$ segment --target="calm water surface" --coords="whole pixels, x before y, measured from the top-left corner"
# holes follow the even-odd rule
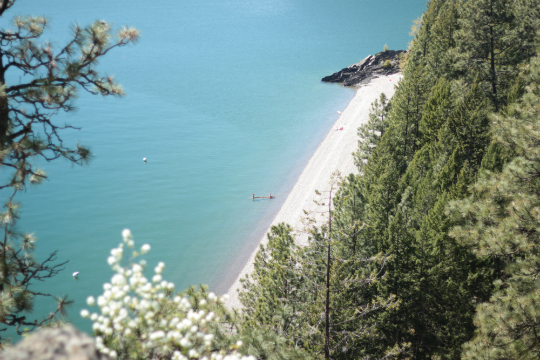
[[[146,257],[152,270],[158,260],[166,263],[165,278],[176,283],[178,291],[192,284],[206,283],[216,292],[226,292],[283,202],[310,156],[354,94],[352,90],[319,82],[320,78],[382,50],[385,43],[392,49],[406,49],[411,21],[421,15],[426,0],[339,0],[329,1],[271,0],[263,1],[235,0],[161,1],[117,0],[74,1],[70,0],[20,0],[8,15],[46,15],[52,22],[45,38],[60,46],[68,39],[68,27],[75,23],[86,25],[97,19],[111,21],[117,26],[130,25],[140,30],[142,36],[138,45],[115,50],[100,65],[103,72],[114,75],[128,94],[122,99],[107,99],[81,94],[76,112],[58,116],[57,121],[79,126],[84,130],[66,132],[65,139],[90,145],[96,158],[86,167],[74,167],[64,161],[43,164],[50,180],[18,197],[24,207],[19,228],[36,234],[38,238],[37,256],[42,259],[53,250],[58,250],[58,260],[70,260],[63,273],[37,287],[54,294],[68,294],[75,302],[70,309],[70,321],[83,330],[90,331],[90,322],[77,316],[87,296],[102,294],[102,284],[110,279],[111,272],[105,262],[110,250],[120,242],[122,229],[130,228],[138,245],[150,243],[153,251]],[[251,202],[252,192],[277,195],[277,200]],[[54,301],[38,303],[34,314],[45,314],[54,309]],[[77,282],[70,276],[75,270],[81,273]],[[8,26],[6,15],[0,26]]]

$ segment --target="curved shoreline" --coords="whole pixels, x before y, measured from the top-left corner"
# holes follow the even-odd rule
[[[357,128],[368,121],[371,104],[383,91],[390,99],[395,91],[394,87],[402,77],[401,72],[387,76],[382,76],[373,80],[368,84],[359,88],[352,99],[311,157],[281,208],[273,220],[270,226],[259,243],[264,245],[267,241],[267,234],[272,226],[282,222],[290,224],[294,230],[296,242],[304,246],[307,242],[307,235],[301,232],[302,226],[301,219],[304,214],[303,210],[312,211],[315,207],[313,200],[316,200],[315,190],[324,190],[327,186],[332,173],[339,170],[344,177],[351,173],[359,173],[354,163],[352,153],[357,150]],[[251,273],[254,268],[254,260],[259,247],[257,247],[228,291],[229,298],[226,303],[227,308],[241,309],[241,304],[238,298],[238,291],[241,287],[240,279]],[[343,128],[343,130],[336,130],[336,128]]]

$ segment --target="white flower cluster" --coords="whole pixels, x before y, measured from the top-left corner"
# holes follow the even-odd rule
[[[177,296],[171,299],[174,289],[174,284],[163,280],[161,274],[166,266],[162,261],[158,264],[151,282],[142,274],[147,262],[142,260],[127,267],[121,265],[124,252],[124,245],[130,248],[134,247],[131,232],[127,228],[122,232],[123,242],[116,248],[112,249],[108,262],[115,273],[109,283],[104,283],[104,293],[97,298],[101,314],[91,313],[84,308],[80,315],[93,321],[92,327],[96,334],[96,344],[100,351],[114,359],[118,357],[130,357],[135,351],[138,358],[163,358],[175,360],[197,359],[206,360],[256,360],[251,356],[243,357],[234,349],[222,349],[218,352],[212,345],[213,335],[206,331],[211,323],[220,320],[210,311],[205,309],[211,304],[225,301],[211,292],[198,303],[199,310],[194,310],[188,298]],[[88,306],[96,306],[96,298],[91,296],[87,300]],[[150,250],[150,246],[146,244],[141,247],[140,253],[145,254]],[[238,342],[235,347],[239,348],[242,344]],[[134,258],[140,254],[133,252]]]

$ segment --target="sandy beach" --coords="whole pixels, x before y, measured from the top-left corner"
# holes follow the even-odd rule
[[[338,170],[344,177],[351,173],[359,172],[354,165],[352,153],[357,150],[357,128],[367,122],[371,103],[384,92],[389,99],[394,93],[394,87],[401,78],[401,73],[388,76],[374,79],[368,84],[359,88],[355,96],[350,102],[310,159],[272,223],[272,226],[282,222],[290,224],[295,232],[295,238],[298,244],[303,245],[307,243],[307,236],[302,232],[303,226],[301,220],[304,215],[304,210],[309,212],[314,211],[316,206],[313,200],[320,200],[314,190],[322,191],[327,189],[331,174]],[[241,304],[238,298],[238,291],[241,287],[240,279],[253,272],[253,264],[258,247],[253,253],[241,272],[228,292],[229,298],[226,305],[230,308],[241,309]],[[265,244],[267,240],[266,233],[270,232],[270,227],[261,240],[260,244]]]

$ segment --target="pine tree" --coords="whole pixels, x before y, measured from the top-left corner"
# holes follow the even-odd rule
[[[490,126],[488,118],[488,114],[490,109],[489,104],[476,81],[471,87],[466,90],[466,94],[461,98],[457,98],[455,109],[449,119],[449,127],[458,143],[462,158],[476,171],[480,167],[485,151],[489,144],[490,140],[489,130]]]
[[[514,156],[513,150],[502,146],[499,142],[492,141],[489,145],[487,149],[481,164],[481,169],[482,169],[494,172],[501,172],[505,164],[511,161]]]
[[[375,284],[381,276],[388,258],[381,254],[365,257],[351,253],[351,247],[355,247],[353,238],[361,233],[362,227],[357,219],[348,222],[344,217],[335,222],[332,200],[341,178],[337,174],[323,199],[318,202],[321,211],[310,214],[305,221],[310,237],[309,245],[304,248],[297,248],[291,235],[291,228],[284,224],[272,228],[267,246],[261,246],[256,258],[254,272],[250,279],[244,279],[242,293],[244,328],[259,328],[274,332],[289,339],[289,346],[299,346],[315,356],[335,359],[355,357],[361,352],[360,343],[374,336],[373,327],[362,323],[361,319],[368,314],[397,306],[396,297],[376,298],[366,301],[357,295],[360,290]],[[383,353],[389,359],[404,351],[404,345],[397,344]],[[348,203],[353,194],[342,194],[341,203]]]
[[[450,89],[450,83],[445,78],[441,78],[433,88],[431,89],[430,94],[425,104],[420,125],[420,130],[423,135],[422,143],[437,142],[439,131],[443,125],[447,122],[454,109],[453,98]]]
[[[2,274],[0,285],[2,301],[0,323],[7,326],[13,326],[20,335],[22,324],[30,329],[51,322],[51,316],[42,319],[26,319],[36,297],[44,295],[31,290],[32,282],[56,275],[64,263],[52,265],[57,256],[55,251],[42,263],[38,263],[32,255],[35,240],[33,236],[19,234],[14,227],[18,214],[18,205],[14,200],[15,195],[30,184],[38,184],[46,178],[45,172],[37,167],[35,158],[50,161],[63,158],[74,164],[84,164],[92,157],[88,148],[78,144],[71,148],[62,141],[62,134],[67,129],[78,129],[73,126],[55,122],[56,113],[72,111],[78,89],[103,96],[119,96],[123,94],[122,90],[112,77],[99,74],[96,69],[98,61],[112,49],[137,42],[139,32],[132,28],[122,28],[113,36],[110,24],[99,20],[87,27],[73,26],[71,36],[63,47],[57,48],[51,43],[41,41],[41,37],[50,23],[45,17],[14,17],[11,27],[0,29],[0,168],[2,172],[0,187],[4,195],[6,210],[1,214],[3,235],[0,270]],[[6,12],[16,4],[16,0],[0,0],[0,17],[5,17]],[[60,299],[58,313],[63,313],[68,300]]]
[[[368,249],[366,240],[364,235],[365,231],[363,219],[365,219],[365,213],[367,209],[364,191],[363,177],[358,175],[350,174],[342,184],[334,199],[334,223],[336,227],[347,234],[340,243],[340,256],[344,258],[366,257],[373,252],[373,249]]]
[[[326,359],[335,358],[346,359],[357,356],[359,339],[373,338],[374,328],[360,321],[366,316],[375,312],[392,309],[398,306],[395,296],[377,297],[368,302],[356,295],[363,289],[378,282],[384,272],[388,257],[381,252],[369,258],[353,257],[341,257],[343,247],[351,244],[350,237],[357,235],[360,229],[357,220],[347,224],[341,222],[340,226],[336,227],[332,206],[332,200],[338,186],[342,184],[341,177],[338,173],[333,175],[329,188],[322,200],[318,201],[321,211],[316,211],[313,218],[309,218],[309,223],[316,223],[317,216],[327,217],[328,221],[319,227],[311,227],[310,232],[310,242],[303,255],[302,271],[307,279],[312,279],[312,293],[316,294],[310,308],[311,326],[317,330],[312,335],[311,346],[315,354],[322,353]],[[391,357],[405,351],[406,344],[397,344],[386,352],[386,356]],[[360,262],[362,271],[356,271]]]
[[[49,43],[38,43],[48,25],[48,20],[42,17],[16,17],[13,22],[13,28],[0,31],[1,42],[0,51],[0,84],[3,88],[0,98],[0,151],[3,168],[12,172],[6,183],[0,184],[0,189],[11,188],[13,193],[24,188],[28,182],[34,182],[45,177],[45,174],[34,166],[31,161],[33,157],[39,157],[49,161],[59,158],[64,158],[76,164],[86,163],[91,155],[88,148],[78,145],[74,148],[66,147],[61,138],[62,130],[75,128],[69,125],[54,123],[54,115],[60,111],[67,112],[73,110],[73,103],[79,88],[93,94],[107,96],[121,96],[124,92],[111,76],[100,75],[96,69],[98,61],[114,48],[124,46],[137,41],[139,32],[132,28],[122,28],[113,36],[110,25],[103,21],[97,21],[85,28],[75,25],[72,30],[72,36],[63,47],[56,49]],[[7,84],[6,77],[12,74],[22,73],[26,75],[19,83]],[[12,1],[3,1],[0,5],[0,17],[16,3]]]
[[[433,86],[441,78],[453,79],[453,64],[448,54],[449,50],[456,46],[453,35],[458,28],[458,10],[461,2],[457,0],[439,0],[437,1],[431,1],[428,7],[428,12],[433,18],[430,33],[429,50],[425,57],[426,67],[426,75],[429,84]]]
[[[450,223],[443,211],[451,197],[465,197],[467,187],[474,179],[474,170],[470,169],[450,123],[456,107],[449,82],[441,78],[424,106],[421,125],[425,143],[414,155],[401,177],[397,169],[383,177],[379,169],[388,168],[391,149],[386,145],[393,140],[384,138],[368,160],[362,180],[354,180],[364,192],[358,211],[366,222],[366,229],[362,232],[360,248],[373,249],[371,243],[376,244],[376,249],[392,257],[386,268],[385,280],[377,283],[375,291],[362,289],[359,296],[365,299],[395,295],[400,301],[399,308],[365,317],[363,325],[376,324],[377,342],[363,343],[365,354],[382,357],[385,349],[401,342],[410,343],[412,356],[419,358],[452,354],[454,358],[460,355],[461,343],[470,339],[473,329],[472,320],[474,312],[473,299],[486,299],[491,289],[490,265],[477,260],[469,250],[451,241],[447,234]],[[380,197],[379,189],[393,172],[392,203]],[[378,157],[383,153],[387,156],[383,162]],[[395,135],[390,127],[386,136]],[[464,134],[463,141],[469,140]]]
[[[504,115],[493,115],[495,140],[505,147],[512,148],[517,156],[498,173],[484,171],[472,189],[472,195],[467,199],[451,203],[451,214],[460,224],[449,233],[459,241],[471,246],[478,257],[497,259],[506,265],[494,284],[496,289],[490,300],[478,306],[475,324],[478,328],[475,338],[465,345],[464,359],[537,359],[540,355],[540,347],[537,335],[540,329],[540,290],[536,275],[540,270],[540,255],[538,251],[538,209],[540,209],[539,186],[540,162],[539,151],[540,127],[538,121],[540,114],[540,61],[535,58],[531,65],[526,67],[528,87],[522,101],[516,104]]]
[[[416,288],[413,278],[411,276],[415,261],[414,252],[414,238],[408,230],[410,227],[410,192],[408,191],[403,194],[400,202],[396,208],[395,214],[391,216],[389,226],[387,239],[381,244],[381,251],[391,256],[391,260],[387,266],[387,272],[385,281],[377,283],[377,296],[385,297],[389,294],[396,296],[400,302],[400,306],[392,311],[382,313],[376,320],[382,323],[378,327],[378,331],[382,333],[381,340],[386,347],[403,342],[408,342],[402,333],[404,325],[406,326],[407,320],[403,318],[403,308],[410,308],[410,304],[406,304],[410,299],[403,293],[403,289],[410,289],[410,291],[414,291],[411,287]]]
[[[371,240],[374,251],[371,255],[383,250],[379,246],[383,242],[386,237],[390,218],[394,213],[396,205],[400,202],[399,184],[400,170],[397,163],[392,156],[392,152],[384,138],[380,146],[376,148],[374,153],[366,165],[363,177],[364,187],[364,195],[366,198],[366,206],[367,210],[364,219],[369,219],[365,232],[365,236]]]
[[[358,141],[358,150],[353,154],[355,159],[355,164],[359,169],[363,168],[364,164],[372,153],[374,148],[376,147],[388,127],[388,113],[390,109],[390,105],[385,94],[381,93],[379,100],[376,99],[371,105],[368,123],[361,125],[358,129],[358,136],[361,138]]]
[[[19,233],[16,228],[16,223],[19,218],[18,204],[9,201],[5,206],[6,210],[0,214],[0,222],[4,236],[0,240],[0,291],[1,295],[0,308],[0,323],[6,326],[14,328],[16,333],[20,335],[33,330],[38,327],[54,323],[56,314],[65,315],[65,308],[73,302],[63,297],[55,298],[58,303],[57,309],[44,318],[30,317],[36,299],[43,297],[52,297],[52,295],[45,292],[36,292],[32,288],[36,281],[43,281],[56,275],[62,270],[67,261],[60,263],[54,264],[57,258],[55,250],[44,261],[40,262],[35,259],[33,252],[36,240],[33,234]],[[4,332],[8,327],[3,327]]]
[[[455,34],[456,47],[452,51],[456,69],[466,79],[471,83],[476,80],[483,85],[482,89],[489,97],[495,110],[500,110],[505,102],[505,94],[519,71],[517,65],[535,54],[532,49],[538,26],[538,2],[520,1],[516,3],[504,0],[473,0],[464,2],[460,10],[459,23],[460,28]],[[522,21],[526,19],[532,19],[523,25]]]
[[[420,131],[420,124],[424,103],[427,97],[424,67],[421,59],[417,59],[420,54],[418,50],[416,56],[412,54],[409,59],[405,71],[405,77],[401,80],[392,100],[392,109],[390,115],[390,126],[394,132],[392,139],[394,145],[400,153],[403,163],[399,165],[405,166],[412,159],[422,140],[422,135]]]
[[[266,246],[261,244],[255,259],[253,273],[242,280],[242,291],[239,296],[243,306],[244,323],[248,326],[265,326],[280,334],[285,335],[293,344],[302,343],[301,335],[304,319],[301,314],[306,312],[306,303],[309,299],[309,294],[304,291],[302,282],[307,281],[297,269],[300,265],[300,250],[294,242],[292,234],[292,228],[288,225],[282,223],[271,228]]]

